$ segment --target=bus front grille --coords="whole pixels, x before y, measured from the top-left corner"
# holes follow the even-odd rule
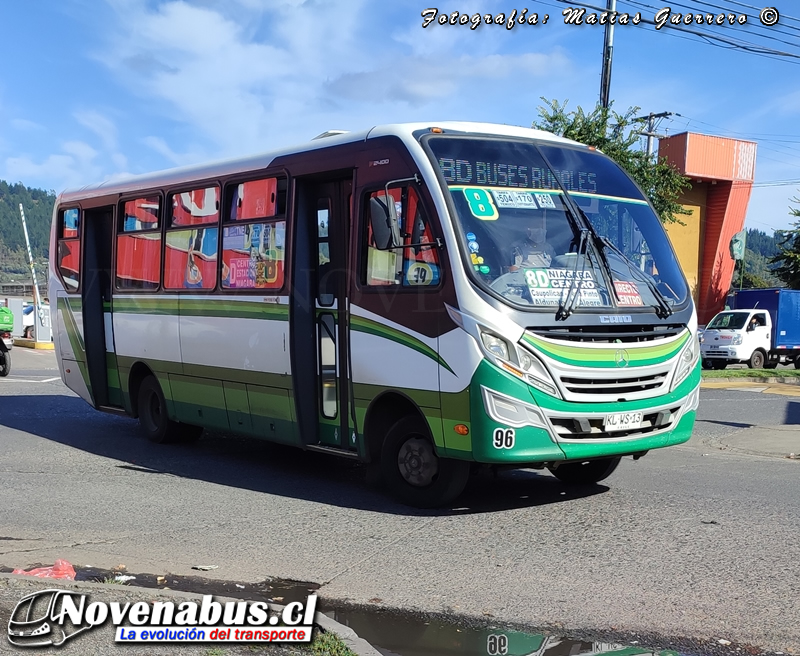
[[[660,389],[665,383],[668,375],[668,370],[646,375],[631,377],[600,378],[596,377],[578,377],[574,375],[561,375],[560,381],[564,389],[573,394],[583,395],[587,394],[596,395],[612,395],[618,398],[628,394],[644,392]]]
[[[529,332],[543,338],[574,342],[611,343],[632,343],[659,340],[675,336],[685,330],[686,326],[678,324],[673,325],[649,324],[638,325],[628,324],[610,324],[612,325],[575,326],[560,328],[528,328]]]

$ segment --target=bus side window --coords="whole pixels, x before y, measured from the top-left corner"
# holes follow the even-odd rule
[[[154,290],[159,288],[161,275],[161,195],[154,195],[121,202],[120,222],[117,237],[115,272],[116,288],[124,290]]]
[[[286,177],[270,177],[231,183],[227,186],[226,203],[228,210],[224,216],[222,240],[221,285],[224,290],[253,290],[266,289],[278,291],[284,287],[284,280],[286,220],[285,215],[288,183]]]
[[[60,219],[60,232],[58,242],[58,269],[67,292],[76,292],[80,285],[80,209],[74,208],[62,211]]]
[[[439,256],[430,223],[425,215],[416,188],[410,185],[389,188],[389,198],[384,188],[370,192],[364,202],[366,216],[363,224],[366,235],[366,258],[363,283],[373,286],[400,285],[404,287],[437,285],[440,278]],[[403,247],[392,249],[379,248],[372,233],[370,212],[389,203],[393,203]]]

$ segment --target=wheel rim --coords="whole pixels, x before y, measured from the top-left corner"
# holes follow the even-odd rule
[[[759,368],[763,367],[764,361],[764,360],[763,356],[759,353],[758,353],[753,356],[753,360],[754,368]]]
[[[419,436],[407,439],[400,448],[398,454],[398,465],[401,476],[408,483],[416,487],[424,487],[432,483],[438,472],[438,460],[429,441]]]

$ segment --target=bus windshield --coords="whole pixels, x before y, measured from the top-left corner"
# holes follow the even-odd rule
[[[658,217],[634,182],[610,158],[587,148],[493,138],[445,136],[429,138],[428,144],[444,178],[455,207],[459,241],[469,263],[469,272],[478,285],[498,293],[507,303],[529,310],[553,310],[574,295],[575,307],[652,307],[681,305],[687,298],[688,288]],[[581,235],[583,221],[589,222],[592,235]]]

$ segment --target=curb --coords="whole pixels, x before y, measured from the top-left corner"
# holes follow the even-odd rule
[[[800,377],[770,377],[766,378],[746,377],[720,377],[706,378],[701,378],[701,383],[712,382],[729,383],[744,382],[753,383],[776,384],[781,384],[800,385]]]
[[[18,574],[0,573],[0,579],[23,581],[33,583],[39,583],[45,586],[64,586],[72,589],[95,590],[102,590],[106,592],[110,590],[129,588],[141,593],[151,593],[169,597],[197,600],[202,599],[203,595],[195,593],[159,588],[152,588],[129,585],[122,586],[88,581],[72,581],[61,579],[49,579]],[[318,611],[315,615],[314,624],[325,632],[330,632],[336,634],[348,648],[358,656],[382,656],[380,652],[366,641],[358,636],[353,629],[338,622]],[[237,602],[243,599],[237,598],[215,596],[215,600],[224,602],[229,601]],[[282,611],[284,606],[269,602],[269,607],[274,611]]]
[[[54,342],[44,342],[31,339],[21,338],[14,338],[13,345],[23,348],[47,350],[54,350]]]

